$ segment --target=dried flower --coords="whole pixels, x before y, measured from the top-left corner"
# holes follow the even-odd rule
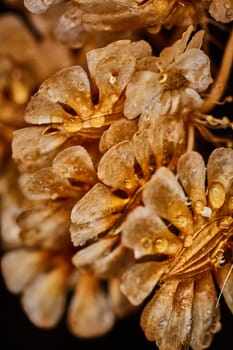
[[[171,47],[167,47],[161,52],[159,57],[150,57],[140,61],[138,67],[126,89],[126,99],[124,107],[124,113],[130,120],[140,115],[140,119],[147,121],[154,118],[154,115],[159,115],[174,114],[186,107],[194,110],[200,108],[203,102],[201,95],[209,86],[212,82],[210,71],[210,61],[207,55],[201,49],[204,31],[198,31],[189,42],[193,27],[189,26],[183,34],[181,39],[177,40]]]
[[[129,214],[122,230],[122,244],[133,250],[135,258],[140,260],[123,274],[121,288],[124,293],[135,306],[141,304],[147,297],[151,297],[142,313],[141,324],[147,338],[157,344],[160,350],[179,349],[183,346],[191,346],[194,350],[206,348],[211,345],[213,334],[220,330],[220,309],[216,308],[217,296],[214,284],[214,280],[216,273],[221,277],[220,289],[227,271],[221,272],[222,266],[229,262],[226,257],[226,252],[231,246],[232,231],[233,227],[232,209],[233,149],[217,148],[210,154],[206,170],[203,158],[198,152],[192,151],[187,152],[180,156],[177,167],[177,176],[165,167],[160,167],[145,186],[142,195],[142,204]],[[232,309],[232,299],[229,298],[231,285],[226,283],[224,287],[230,309]],[[143,257],[147,258],[144,263]]]
[[[12,138],[12,134],[14,130],[22,127],[26,124],[24,118],[25,105],[29,102],[30,97],[38,87],[41,82],[56,69],[71,65],[73,61],[71,57],[69,49],[62,47],[60,43],[57,43],[50,38],[44,38],[38,45],[35,38],[20,17],[12,14],[2,14],[0,17],[0,38],[1,42],[0,53],[0,105],[1,109],[0,122],[0,133],[1,137],[0,146],[0,161],[2,162],[5,158],[10,156],[10,145]],[[47,61],[52,52],[57,55],[56,62],[52,60]],[[14,32],[16,35],[9,36],[9,32]]]

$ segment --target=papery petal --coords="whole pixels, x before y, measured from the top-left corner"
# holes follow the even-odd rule
[[[166,219],[170,221],[175,226],[179,229],[186,234],[192,234],[193,223],[192,216],[187,206],[186,199],[185,195],[174,174],[167,168],[161,166],[156,172],[151,179],[146,185],[143,192],[143,201],[145,205],[153,209],[157,214]]]
[[[120,288],[120,279],[116,278],[112,278],[109,282],[109,293],[111,304],[117,318],[121,319],[126,316],[134,312],[137,308],[131,304],[124,294],[122,292]]]
[[[27,127],[15,131],[13,135],[12,144],[12,156],[18,167],[21,172],[32,172],[37,170],[42,167],[45,167],[50,165],[51,160],[59,147],[68,139],[68,135],[58,131],[52,135],[43,135],[45,128],[43,127]],[[46,150],[45,148],[43,145],[46,145]]]
[[[122,238],[122,243],[126,246],[134,250],[134,255],[136,259],[146,255],[162,254],[169,255],[174,255],[179,251],[181,247],[181,243],[178,237],[174,234],[169,231],[163,221],[150,208],[138,206],[134,211],[130,213],[123,227]]]
[[[140,131],[136,132],[132,139],[133,143],[133,149],[136,160],[139,165],[142,172],[144,178],[146,179],[150,178],[151,174],[154,170],[156,164],[155,163],[155,158],[153,154],[152,150],[150,146],[150,142],[148,142],[150,134],[150,133],[149,129],[141,129]]]
[[[126,270],[122,277],[121,286],[121,291],[126,295],[130,302],[134,305],[138,305],[142,303],[145,299],[152,291],[158,282],[163,273],[166,271],[167,265],[161,262],[150,261],[148,262],[144,262],[135,264],[130,268]]]
[[[43,251],[39,251],[27,250],[22,248],[20,249],[14,250],[4,254],[1,260],[1,268],[4,280],[8,289],[13,293],[19,293],[35,278],[38,273],[44,269],[46,263],[46,259],[47,255]]]
[[[58,324],[63,314],[65,308],[66,296],[66,288],[64,272],[58,268],[59,269],[55,269],[50,272],[38,275],[32,282],[24,291],[22,298],[22,303],[24,310],[31,321],[34,324],[38,327],[45,328],[51,328]]]
[[[49,77],[40,87],[37,93],[33,96],[26,109],[25,114],[25,120],[29,123],[35,124],[71,122],[75,125],[75,118],[77,115],[77,123],[80,123],[80,118],[83,120],[88,118],[92,112],[92,103],[90,97],[90,84],[86,73],[81,66],[73,66],[71,67],[65,68],[58,71]]]
[[[223,2],[220,0],[212,0],[209,8],[209,12],[212,17],[218,22],[227,23],[231,22],[233,19],[233,5],[232,0],[227,0]]]
[[[148,130],[148,140],[155,159],[157,168],[161,166],[169,165],[169,169],[174,169],[177,163],[179,156],[184,152],[186,141],[186,136],[185,127],[183,119],[176,115],[155,115],[151,126]]]
[[[100,233],[105,231],[114,225],[114,224],[121,214],[122,210],[128,201],[127,199],[122,199],[114,195],[109,188],[102,184],[98,183],[99,184],[94,185],[90,191],[81,198],[81,200],[76,203],[71,212],[71,220],[73,225],[71,227],[71,237],[72,241],[75,246],[85,244],[86,241],[95,237]]]
[[[78,268],[93,269],[92,265],[98,260],[104,256],[107,256],[111,251],[115,245],[118,240],[118,237],[111,237],[109,238],[100,240],[80,250],[74,255],[72,259],[72,263]]]
[[[216,291],[212,276],[209,272],[201,275],[195,280],[195,290],[193,306],[193,324],[192,331],[191,344],[192,348],[196,350],[200,350],[208,348],[212,342],[214,330],[214,324],[218,323],[219,313],[219,308],[216,308]]]
[[[148,56],[152,55],[152,50],[150,46],[147,42],[142,40],[137,42],[132,42],[129,40],[119,40],[109,44],[103,48],[99,48],[92,50],[87,53],[87,62],[89,71],[92,78],[96,77],[95,76],[96,70],[99,63],[101,61],[107,57],[119,57],[119,53],[123,53],[123,56],[131,56],[137,59]],[[106,6],[105,2],[103,6]]]
[[[193,26],[191,24],[187,29],[182,35],[181,39],[178,39],[174,44],[169,47],[164,48],[160,54],[159,59],[159,63],[160,63],[162,67],[166,67],[177,59],[185,50],[189,39],[193,30]]]
[[[160,91],[159,80],[159,74],[149,71],[136,71],[131,80],[127,86],[125,95],[126,95],[124,106],[124,115],[129,119],[133,119],[137,117],[152,104],[156,104],[157,99],[159,101],[160,96],[159,95]]]
[[[101,278],[108,279],[121,276],[121,274],[132,264],[133,260],[134,262],[132,252],[127,249],[127,248],[120,244],[118,244],[109,254],[95,261],[94,268],[94,272],[97,277]]]
[[[137,123],[134,121],[130,121],[126,119],[122,119],[118,120],[114,123],[105,131],[103,133],[100,139],[99,145],[100,153],[104,153],[109,149],[116,144],[120,143],[121,141],[130,140],[131,138],[137,130]]]
[[[25,196],[30,199],[34,200],[38,199],[42,200],[62,198],[68,197],[75,198],[79,198],[80,196],[79,192],[75,188],[70,185],[68,181],[58,174],[51,168],[42,168],[32,175],[30,176],[23,189]]]
[[[177,171],[178,177],[185,191],[188,195],[192,201],[192,206],[196,213],[201,214],[203,211],[206,204],[205,184],[206,174],[205,163],[203,157],[197,152],[193,151],[189,151],[180,156],[177,165]]]
[[[188,348],[190,341],[192,325],[192,312],[193,290],[193,280],[187,280],[177,283],[177,280],[171,280],[163,285],[156,293],[153,299],[149,303],[143,311],[141,319],[141,323],[146,335],[149,340],[154,340],[161,350],[178,350],[182,348]]]
[[[77,288],[72,298],[68,311],[68,326],[71,332],[75,335],[82,338],[88,338],[100,336],[106,334],[112,327],[114,323],[115,319],[111,304],[105,291],[101,286],[101,282],[97,280],[91,276],[87,275],[81,275],[79,279]]]
[[[161,347],[161,350],[169,350],[166,347],[167,343],[166,341],[167,329],[173,310],[173,306],[174,298],[179,282],[179,281],[175,279],[171,279],[164,284],[158,289],[153,297],[145,307],[142,313],[141,318],[141,326],[148,340],[155,341],[158,346]]]
[[[114,190],[120,189],[127,192],[130,191],[134,191],[138,184],[135,174],[134,163],[135,165],[135,159],[133,151],[133,146],[131,142],[126,140],[114,146],[105,153],[101,159],[98,165],[98,172],[97,170],[98,177],[103,183],[109,186]]]
[[[81,182],[90,184],[94,184],[97,181],[96,174],[93,163],[87,151],[84,147],[80,146],[71,146],[62,151],[55,156],[52,163],[52,167],[55,172],[59,174],[65,178],[67,178],[73,182],[73,180],[76,182]]]
[[[44,203],[44,206],[40,207],[39,205],[32,209],[28,209],[23,212],[18,216],[17,221],[21,229],[20,236],[23,242],[27,246],[38,246],[46,248],[55,249],[59,248],[66,247],[70,241],[69,233],[70,217],[71,203],[66,202],[60,203]]]
[[[179,69],[184,72],[184,76],[189,82],[189,87],[198,91],[202,91],[206,90],[213,81],[210,74],[210,61],[207,55],[201,50],[196,48],[193,48],[186,51],[178,57],[175,63],[168,68],[176,67],[176,69]]]
[[[210,154],[207,165],[207,174],[208,186],[209,190],[208,197],[210,204],[213,208],[220,208],[223,204],[225,200],[226,193],[231,185],[233,178],[233,149],[221,147],[217,148]]]

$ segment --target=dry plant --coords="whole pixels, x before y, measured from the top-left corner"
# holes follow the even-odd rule
[[[72,0],[66,1],[24,0],[6,0],[4,10],[0,17],[0,38],[5,44],[0,49],[0,133],[1,252],[1,270],[7,289],[20,297],[23,310],[36,327],[48,329],[57,326],[65,314],[69,331],[78,338],[94,338],[106,335],[114,326],[115,322],[136,312],[140,312],[140,326],[147,339],[154,342],[159,350],[207,349],[211,347],[215,334],[221,330],[221,297],[233,313],[233,148],[232,89],[233,31],[231,26],[233,17],[233,1],[205,0],[196,1],[186,0],[133,0]],[[219,32],[224,40],[219,42]]]

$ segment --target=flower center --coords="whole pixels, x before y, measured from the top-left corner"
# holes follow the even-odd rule
[[[161,73],[159,81],[160,83],[163,87],[165,91],[168,90],[177,90],[182,89],[188,86],[188,81],[185,77],[182,70],[175,68],[173,68],[168,71],[164,71]]]

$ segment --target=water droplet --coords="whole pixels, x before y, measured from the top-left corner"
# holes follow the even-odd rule
[[[181,309],[185,309],[191,305],[189,304],[191,304],[189,299],[187,298],[182,298],[180,301],[180,307]]]
[[[160,328],[164,328],[168,325],[168,321],[164,319],[163,319],[159,321],[159,326]]]

